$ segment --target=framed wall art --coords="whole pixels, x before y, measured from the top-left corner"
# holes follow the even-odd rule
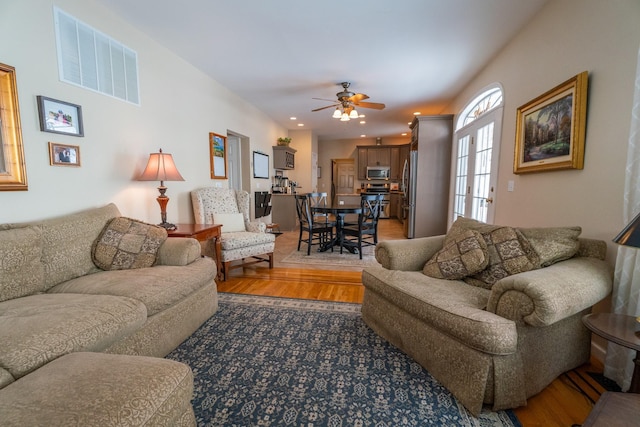
[[[563,169],[583,169],[586,120],[587,98],[588,72],[585,71],[575,76],[517,109],[516,135],[514,159],[514,173],[518,174],[523,173]]]
[[[269,155],[260,152],[253,151],[253,178],[268,179],[269,177]]]
[[[81,137],[84,136],[82,117],[82,109],[80,105],[70,103],[42,96],[37,96],[40,125],[40,131]]]
[[[80,154],[80,150],[79,146],[73,145],[61,144],[49,142],[49,153],[50,165],[57,166],[73,166],[77,167],[81,166]]]
[[[227,179],[227,146],[226,137],[215,133],[210,133],[209,136],[210,160],[211,179]]]
[[[15,67],[0,63],[0,187],[0,191],[24,191],[28,190],[24,152],[21,130]]]

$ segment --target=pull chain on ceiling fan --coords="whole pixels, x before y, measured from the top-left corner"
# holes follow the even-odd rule
[[[368,102],[361,102],[369,97],[368,95],[360,93],[354,93],[348,90],[350,83],[348,82],[342,82],[343,91],[336,94],[337,98],[337,101],[330,100],[319,98],[312,98],[315,99],[334,102],[334,104],[312,110],[313,112],[335,107],[335,110],[332,116],[334,118],[338,118],[342,121],[347,121],[360,117],[355,107],[364,108],[369,108],[381,110],[385,108],[385,104]]]

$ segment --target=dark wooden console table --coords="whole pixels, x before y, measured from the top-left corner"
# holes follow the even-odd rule
[[[215,258],[217,270],[217,279],[221,280],[222,276],[221,247],[221,242],[220,240],[222,224],[194,224],[178,223],[175,230],[168,230],[168,237],[181,237],[194,238],[201,242],[205,242],[210,239],[213,239],[215,254]]]

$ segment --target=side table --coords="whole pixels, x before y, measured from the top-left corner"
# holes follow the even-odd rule
[[[222,266],[221,257],[221,242],[220,240],[222,224],[194,224],[178,223],[175,230],[167,230],[168,234],[168,237],[181,237],[194,238],[200,242],[205,242],[210,239],[213,240],[215,251],[215,258],[217,270],[217,279],[221,280],[222,276],[221,271]]]
[[[607,340],[636,351],[636,355],[634,359],[635,365],[631,382],[629,392],[634,393],[640,393],[640,359],[637,353],[640,349],[640,324],[634,316],[610,313],[598,313],[584,316],[582,320],[586,327],[593,332]]]
[[[640,417],[640,395],[631,393],[604,392],[581,427],[624,427],[636,425]]]

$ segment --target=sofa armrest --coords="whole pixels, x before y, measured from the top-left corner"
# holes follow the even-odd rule
[[[197,239],[182,237],[173,237],[165,240],[159,249],[156,260],[156,265],[184,266],[190,264],[201,256],[201,246]]]
[[[247,231],[252,232],[256,232],[265,233],[266,231],[266,224],[262,222],[256,221],[252,221],[254,222],[249,222],[247,226]]]
[[[375,255],[378,262],[385,268],[391,270],[414,271],[419,271],[423,269],[425,263],[438,251],[442,248],[445,235],[428,237],[405,240],[388,240],[379,242],[375,248]]]
[[[557,263],[548,267],[508,276],[496,282],[492,288],[487,305],[487,310],[518,323],[524,323],[534,326],[547,326],[589,308],[607,296],[612,291],[612,273],[608,265],[602,260],[584,257],[575,257],[568,260]]]

